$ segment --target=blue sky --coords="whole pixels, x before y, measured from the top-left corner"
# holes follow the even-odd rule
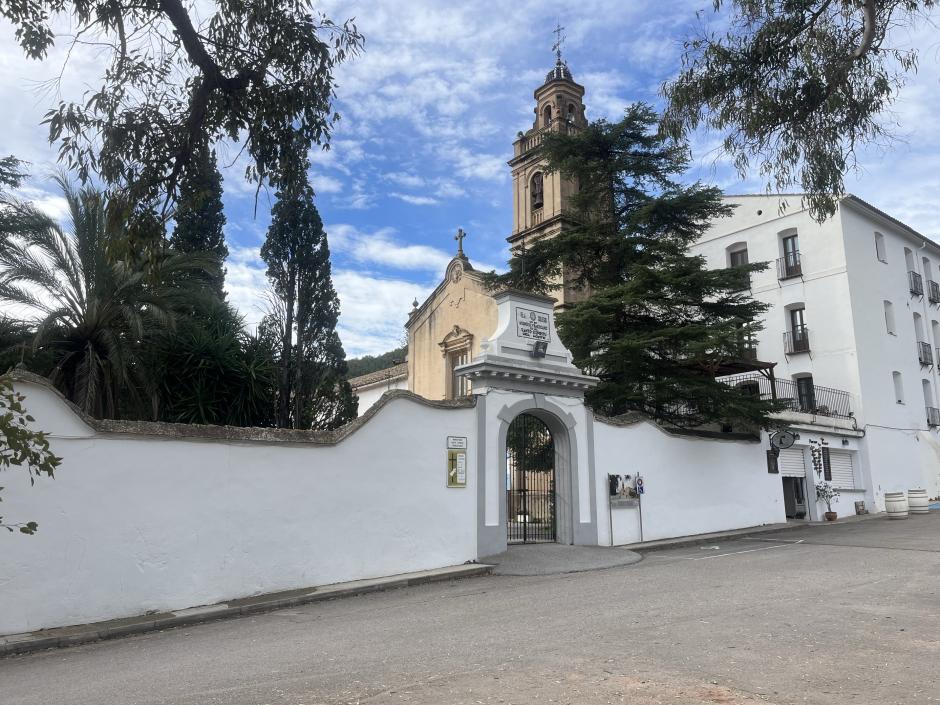
[[[379,353],[399,345],[412,299],[422,299],[435,286],[455,248],[453,236],[458,226],[469,232],[464,246],[471,260],[480,267],[501,267],[508,255],[505,240],[511,229],[511,194],[508,161],[515,133],[532,127],[533,92],[553,64],[552,30],[559,19],[567,37],[564,54],[576,80],[586,87],[588,118],[616,118],[633,99],[659,104],[658,87],[678,70],[682,39],[698,25],[696,10],[710,16],[711,0],[661,2],[584,0],[576,4],[551,1],[452,2],[373,0],[323,3],[319,6],[336,21],[354,17],[366,39],[365,52],[337,69],[337,109],[340,115],[330,152],[313,152],[312,179],[333,252],[334,279],[341,301],[340,332],[348,355]],[[871,149],[859,155],[863,171],[848,177],[847,188],[929,236],[940,236],[940,132],[935,127],[940,109],[940,44],[926,27],[916,33],[900,32],[895,41],[921,49],[921,71],[905,89],[889,120],[899,124],[900,141]],[[58,73],[63,59],[60,50],[41,63],[22,59],[9,26],[0,22],[0,100],[7,108],[0,117],[0,151],[31,160],[36,177],[23,192],[57,214],[63,205],[45,178],[54,167],[54,155],[38,122],[51,99],[38,90],[38,83]],[[258,252],[268,225],[269,197],[263,191],[255,214],[254,187],[244,182],[236,147],[221,146],[230,256],[227,285],[230,298],[252,324],[260,318],[265,280]],[[716,149],[718,135],[697,135],[693,143],[696,166],[692,175],[733,192],[757,191],[759,180],[740,181]],[[73,56],[63,88],[68,98],[95,82],[99,67],[92,53]]]

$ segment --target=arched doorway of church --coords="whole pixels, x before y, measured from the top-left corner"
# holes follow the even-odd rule
[[[555,445],[551,432],[545,422],[531,414],[521,413],[510,423],[506,439],[507,543],[535,543],[556,541],[558,532],[556,506],[556,458]]]

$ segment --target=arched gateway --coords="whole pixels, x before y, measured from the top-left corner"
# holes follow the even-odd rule
[[[595,378],[582,374],[571,362],[571,355],[557,338],[552,298],[507,290],[494,296],[497,306],[498,321],[495,333],[481,343],[481,355],[455,369],[455,374],[467,380],[476,399],[479,441],[477,476],[478,540],[481,555],[501,553],[508,543],[557,541],[561,543],[594,545],[597,541],[596,492],[591,444],[593,416],[583,403],[583,393],[597,382]]]
[[[507,543],[531,543],[554,542],[557,536],[555,479],[555,448],[551,432],[546,424],[536,416],[528,413],[522,413],[511,422],[507,434],[506,448],[507,518]]]

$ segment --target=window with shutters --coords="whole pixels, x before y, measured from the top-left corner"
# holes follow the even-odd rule
[[[778,464],[781,475],[789,477],[805,477],[806,473],[804,461],[804,455],[803,448],[799,447],[795,447],[787,449],[781,450],[778,459]]]
[[[836,488],[849,490],[856,489],[855,475],[854,470],[853,452],[848,450],[828,449],[829,466],[831,477],[831,481]]]
[[[875,231],[875,238],[876,256],[878,260],[884,263],[887,263],[887,258],[886,254],[885,241],[883,234]]]
[[[830,482],[832,479],[830,449],[824,446],[821,449],[823,469],[823,479]]]
[[[887,334],[896,335],[896,325],[892,302],[884,299],[883,303],[886,328]]]

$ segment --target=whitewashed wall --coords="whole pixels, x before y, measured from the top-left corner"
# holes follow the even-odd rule
[[[39,427],[51,433],[53,450],[65,459],[54,480],[41,479],[31,489],[24,472],[4,472],[4,514],[8,520],[36,520],[41,526],[35,537],[4,535],[0,561],[0,634],[176,609],[269,592],[460,564],[477,557],[476,532],[475,444],[470,442],[467,489],[447,489],[446,478],[446,435],[474,436],[476,413],[471,407],[440,408],[401,393],[385,401],[359,428],[336,444],[185,439],[128,432],[96,433],[50,388],[29,383],[18,385]]]
[[[388,391],[400,389],[407,390],[408,386],[408,378],[404,376],[389,381],[387,380],[355,389],[358,399],[358,415],[361,416],[370,408]]]
[[[765,450],[766,444],[753,441],[707,439],[670,435],[650,422],[640,421],[623,427],[597,419],[594,423],[595,466],[597,492],[598,544],[611,545],[611,522],[614,530],[614,545],[640,541],[638,509],[614,508],[612,516],[608,514],[608,474],[641,474],[646,490],[642,497],[643,540],[647,541],[776,523],[786,521],[780,476],[767,473]]]

